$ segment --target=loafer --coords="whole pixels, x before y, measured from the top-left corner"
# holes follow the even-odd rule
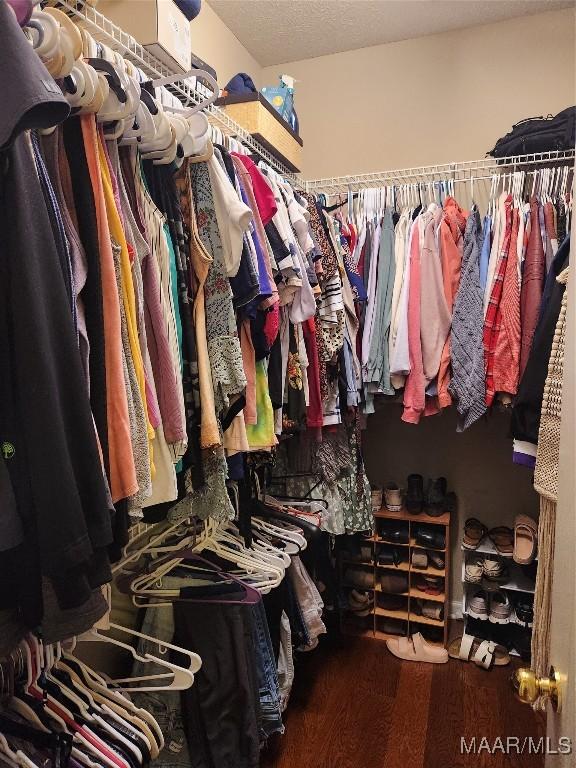
[[[421,526],[417,528],[415,533],[416,543],[424,548],[441,549],[445,549],[445,534],[440,530],[430,527]]]
[[[418,514],[422,512],[424,501],[424,492],[423,479],[422,475],[416,474],[410,474],[407,479],[407,490],[405,503],[407,511],[412,514]]]

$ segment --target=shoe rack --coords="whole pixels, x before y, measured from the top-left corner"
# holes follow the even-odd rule
[[[517,627],[516,632],[520,630],[527,635],[525,646],[529,649],[532,630],[532,625],[527,625],[516,619],[515,603],[519,596],[528,596],[529,600],[533,600],[535,589],[536,567],[538,560],[537,555],[532,565],[524,566],[515,563],[512,558],[501,555],[493,543],[486,536],[477,548],[472,550],[461,545],[462,555],[462,584],[463,588],[462,611],[465,632],[486,639],[493,640],[508,647],[511,656],[521,656],[520,652],[512,646],[515,640],[511,628]],[[482,620],[469,616],[468,603],[478,590],[484,590],[489,596],[498,590],[506,593],[513,606],[512,615],[506,624],[492,623],[490,619]],[[484,578],[479,584],[466,581],[466,562],[476,559],[482,559],[487,556],[497,557],[509,570],[508,581],[488,583]],[[526,656],[525,661],[530,662]]]
[[[435,518],[424,513],[412,514],[404,510],[393,512],[383,508],[374,514],[373,536],[356,540],[364,548],[370,546],[371,552],[370,560],[349,557],[350,552],[340,552],[339,557],[339,568],[342,586],[345,592],[353,588],[370,592],[374,602],[368,616],[362,618],[343,610],[341,625],[343,632],[383,640],[402,635],[407,636],[420,631],[427,640],[447,645],[448,639],[450,566],[450,513],[446,512]],[[437,569],[429,559],[427,569],[412,566],[413,551],[434,550],[444,558],[444,568]],[[381,578],[387,574],[406,574],[408,590],[401,593],[387,593],[382,589]],[[416,544],[416,531],[421,526],[444,535],[444,548]],[[358,568],[371,575],[371,588],[356,587],[345,579],[348,568]],[[419,599],[443,605],[443,617],[439,619],[420,615],[417,611]],[[378,560],[381,549],[395,547],[402,555],[402,561],[397,565],[381,565]],[[420,589],[420,580],[425,576],[443,579],[443,588],[440,594],[430,594]],[[405,532],[405,542],[391,541],[385,536],[390,527]],[[391,597],[396,606],[388,607]],[[389,631],[392,627],[398,631]]]

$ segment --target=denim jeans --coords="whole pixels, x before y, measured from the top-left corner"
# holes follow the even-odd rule
[[[165,739],[165,745],[158,757],[153,762],[155,768],[189,768],[192,764],[185,734],[182,716],[181,696],[179,691],[160,691],[156,693],[152,692],[134,693],[130,697],[136,705],[150,712],[158,722]],[[140,632],[167,642],[172,642],[174,634],[174,621],[172,605],[153,608],[147,608]],[[131,673],[135,676],[160,673],[167,671],[158,666],[136,662]],[[169,576],[162,579],[164,588],[177,589],[187,584],[189,580]],[[138,653],[143,654],[147,652],[158,656],[158,648],[144,639],[138,642]]]
[[[261,727],[263,740],[267,739],[272,733],[284,733],[284,727],[282,723],[279,686],[277,666],[271,640],[265,610],[261,600],[252,607],[253,621],[253,635],[256,654],[261,716]]]

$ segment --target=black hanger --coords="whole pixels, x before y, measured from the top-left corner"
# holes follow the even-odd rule
[[[121,103],[126,103],[127,99],[127,95],[121,84],[119,76],[112,64],[104,59],[98,58],[89,58],[85,61],[95,69],[104,73],[108,81],[109,85]]]
[[[140,99],[145,105],[148,109],[150,113],[154,115],[158,114],[158,107],[151,95],[147,90],[141,89],[140,95]]]

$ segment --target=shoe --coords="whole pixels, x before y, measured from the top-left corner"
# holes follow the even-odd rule
[[[374,584],[374,577],[372,572],[367,570],[351,567],[353,568],[348,568],[345,574],[345,580],[348,585],[363,590],[372,589]]]
[[[401,511],[402,507],[402,497],[400,489],[395,483],[388,483],[384,490],[384,499],[386,508],[390,511],[395,512]]]
[[[408,528],[399,526],[397,527],[392,527],[388,526],[381,529],[380,538],[385,541],[392,543],[407,544],[409,539]]]
[[[499,526],[490,530],[487,535],[500,555],[506,557],[512,557],[514,550],[514,533],[511,528],[504,526]]]
[[[392,619],[383,619],[379,624],[379,629],[383,632],[394,635],[405,636],[407,632],[406,625],[403,621],[396,621]]]
[[[445,510],[445,503],[447,492],[447,480],[443,476],[434,481],[429,479],[424,510],[427,515],[431,517],[437,517],[443,514]]]
[[[474,618],[484,621],[488,620],[489,613],[488,608],[488,599],[486,593],[482,589],[474,594],[468,603],[467,612],[468,615]]]
[[[510,624],[506,631],[510,638],[511,642],[511,647],[517,651],[523,661],[527,663],[531,663],[531,631],[521,626]]]
[[[427,551],[415,549],[412,552],[412,558],[411,563],[413,568],[420,569],[428,569],[428,562],[429,558],[426,552]]]
[[[450,643],[448,650],[449,657],[452,658],[472,662],[485,669],[489,669],[493,666],[507,666],[510,662],[510,657],[506,648],[491,641],[465,633],[463,635],[456,638]]]
[[[506,594],[498,591],[491,596],[490,606],[489,621],[496,624],[509,624],[512,611],[512,606]]]
[[[409,588],[409,582],[407,574],[403,572],[397,573],[392,573],[388,572],[380,577],[380,583],[382,591],[383,592],[391,594],[404,594],[408,592]]]
[[[482,561],[483,583],[484,588],[489,591],[494,590],[496,585],[508,582],[510,577],[508,567],[498,558],[494,556],[488,556]]]
[[[465,523],[462,545],[464,549],[472,550],[476,550],[486,535],[488,530],[482,522],[475,518],[468,518]]]
[[[405,562],[403,553],[400,548],[383,546],[379,550],[377,561],[379,565],[398,567],[401,563]]]
[[[473,584],[481,584],[483,575],[483,561],[480,559],[466,561],[465,570],[465,582]]]
[[[527,565],[533,562],[536,556],[538,535],[538,523],[530,517],[522,514],[516,516],[514,524],[514,535],[513,558],[516,563],[523,565]]]
[[[433,601],[428,601],[423,599],[417,598],[413,607],[413,610],[416,615],[420,615],[438,621],[443,621],[444,617],[444,605],[441,603]]]
[[[345,552],[344,555],[347,559],[357,562],[361,563],[371,564],[372,558],[372,547],[363,543],[360,547],[351,552]]]
[[[445,534],[436,527],[426,527],[422,526],[417,528],[415,533],[416,543],[424,548],[439,549],[443,550],[445,547]]]
[[[357,616],[362,617],[368,616],[372,612],[373,602],[372,598],[366,593],[357,591],[353,589],[348,596],[348,609]]]
[[[386,642],[387,647],[390,652],[398,658],[405,660],[439,664],[448,662],[448,653],[446,649],[426,642],[421,633],[414,633],[410,639],[406,637],[389,639]]]
[[[388,593],[380,593],[378,596],[378,604],[383,608],[389,610],[407,610],[407,601],[405,596]]]
[[[442,594],[444,587],[444,578],[426,574],[426,575],[418,575],[414,581],[414,585],[418,590],[427,594],[436,596]]]
[[[352,589],[349,595],[349,603],[353,602],[357,605],[366,606],[372,602],[372,598],[369,592],[361,591],[354,589]]]
[[[533,604],[524,598],[520,598],[516,603],[515,608],[516,623],[525,628],[532,628],[534,616],[533,608]]]
[[[427,550],[427,554],[430,561],[433,566],[439,570],[443,570],[445,567],[445,559],[442,554],[436,551],[432,550]]]
[[[422,475],[416,474],[410,474],[407,479],[407,490],[405,503],[407,511],[412,514],[418,514],[422,512],[424,501],[424,496],[423,479]]]
[[[382,498],[383,494],[382,489],[372,489],[371,494],[371,501],[372,513],[379,512],[382,506]]]

